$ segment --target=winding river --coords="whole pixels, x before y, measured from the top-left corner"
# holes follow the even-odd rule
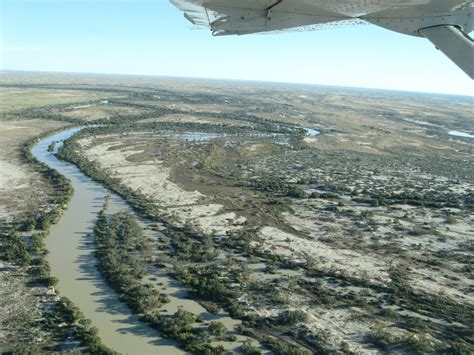
[[[172,341],[159,337],[159,333],[138,320],[138,316],[132,314],[126,305],[120,302],[117,295],[104,281],[95,266],[94,247],[91,232],[106,195],[110,192],[86,176],[75,166],[61,161],[48,151],[48,146],[55,141],[63,141],[78,132],[80,128],[74,128],[53,135],[42,140],[32,148],[32,152],[35,157],[68,178],[73,185],[74,193],[70,205],[57,224],[51,227],[49,235],[46,239],[46,246],[49,252],[48,257],[53,276],[59,279],[58,288],[62,294],[70,299],[98,329],[100,336],[105,344],[118,352],[132,354],[150,354],[155,353],[176,354],[183,353]],[[110,211],[130,210],[129,206],[117,195],[111,194]]]
[[[158,332],[139,321],[138,316],[132,314],[126,305],[120,302],[117,295],[105,282],[96,268],[92,230],[106,195],[110,195],[108,214],[126,210],[133,213],[131,207],[120,197],[86,176],[75,166],[57,159],[48,149],[52,142],[57,142],[54,151],[61,147],[62,142],[79,132],[81,128],[74,128],[57,133],[42,140],[33,147],[32,152],[37,159],[62,174],[70,180],[75,191],[68,208],[64,213],[57,224],[53,225],[46,240],[46,245],[52,276],[59,278],[58,289],[77,306],[99,331],[99,335],[105,344],[116,351],[126,354],[182,354],[183,352],[174,341],[161,337]],[[161,310],[171,315],[180,307],[198,315],[205,321],[220,320],[229,330],[235,332],[236,327],[242,322],[233,319],[225,312],[214,314],[209,313],[197,302],[189,298],[187,289],[183,287],[164,270],[152,270],[146,279],[159,287],[160,292],[167,294],[171,302],[164,305]],[[238,339],[234,342],[219,342],[226,350],[235,351],[244,341],[249,340],[256,345],[255,340],[236,334]],[[147,235],[159,237],[159,232],[153,232],[148,228]],[[137,218],[142,227],[146,228],[149,223]]]

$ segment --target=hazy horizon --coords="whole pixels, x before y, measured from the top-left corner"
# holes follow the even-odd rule
[[[474,82],[430,43],[422,38],[407,36],[372,25],[366,25],[305,32],[286,32],[273,34],[213,37],[207,29],[200,30],[190,24],[177,9],[166,0],[139,0],[135,1],[85,0],[64,1],[50,0],[3,0],[2,5],[2,45],[0,49],[0,69],[14,70],[143,75],[280,82],[345,87],[371,88],[401,91],[435,93],[474,96]]]
[[[299,82],[293,82],[270,80],[245,79],[223,78],[201,77],[197,76],[193,77],[187,76],[164,75],[150,74],[116,73],[92,72],[49,71],[29,70],[4,69],[0,69],[0,73],[12,73],[35,74],[50,74],[88,76],[109,76],[124,77],[146,78],[150,79],[154,78],[187,80],[198,80],[220,82],[236,82],[262,84],[291,85],[315,87],[332,88],[354,90],[362,90],[384,92],[415,94],[442,96],[450,96],[474,100],[474,93],[469,95],[438,92],[408,90],[390,89],[375,87],[349,86]]]

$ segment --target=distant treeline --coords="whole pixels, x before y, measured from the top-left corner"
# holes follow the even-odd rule
[[[439,191],[433,192],[423,192],[425,193],[411,192],[389,193],[374,191],[363,191],[357,196],[353,196],[353,201],[364,203],[369,203],[373,206],[386,206],[396,204],[406,204],[416,206],[432,208],[457,208],[467,210],[474,210],[474,192],[467,192],[458,196],[453,194],[448,191],[444,192]]]

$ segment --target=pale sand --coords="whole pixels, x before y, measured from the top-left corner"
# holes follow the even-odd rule
[[[26,187],[27,173],[21,166],[15,165],[3,160],[0,160],[0,191],[9,191],[19,189]]]
[[[308,257],[317,261],[317,266],[319,269],[340,271],[357,276],[367,276],[373,281],[388,281],[389,277],[387,272],[388,266],[382,261],[374,258],[368,255],[364,255],[348,249],[334,248],[316,240],[308,240],[280,230],[276,228],[266,226],[260,229],[259,235],[263,238],[263,249],[290,260],[299,260],[304,261]]]
[[[241,224],[245,222],[245,218],[239,217],[234,213],[220,213],[224,206],[219,204],[205,204],[207,197],[198,191],[187,191],[170,180],[170,168],[166,167],[161,160],[155,160],[144,163],[131,163],[127,158],[143,151],[129,148],[119,148],[123,142],[102,143],[93,147],[90,139],[80,139],[79,142],[87,159],[98,164],[100,168],[105,170],[109,175],[120,179],[121,183],[144,195],[152,201],[166,214],[175,218],[174,222],[180,225],[191,224],[194,228],[201,229],[204,233],[222,235],[231,230],[241,228]]]

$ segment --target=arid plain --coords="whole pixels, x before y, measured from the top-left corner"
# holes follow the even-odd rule
[[[474,258],[474,99],[465,97],[287,84],[142,77],[5,72],[1,73],[0,149],[0,294],[0,351],[15,351],[28,340],[33,351],[111,351],[100,341],[101,331],[60,295],[62,282],[51,277],[46,246],[49,228],[60,220],[74,193],[68,182],[38,162],[30,152],[38,137],[76,127],[82,129],[64,142],[56,155],[127,201],[134,210],[125,214],[99,213],[94,230],[86,230],[97,257],[97,268],[117,295],[157,337],[171,339],[176,349],[197,353],[298,354],[314,353],[439,352],[466,354],[474,351]],[[109,270],[114,264],[129,279],[116,279]],[[107,212],[107,199],[95,202]]]

